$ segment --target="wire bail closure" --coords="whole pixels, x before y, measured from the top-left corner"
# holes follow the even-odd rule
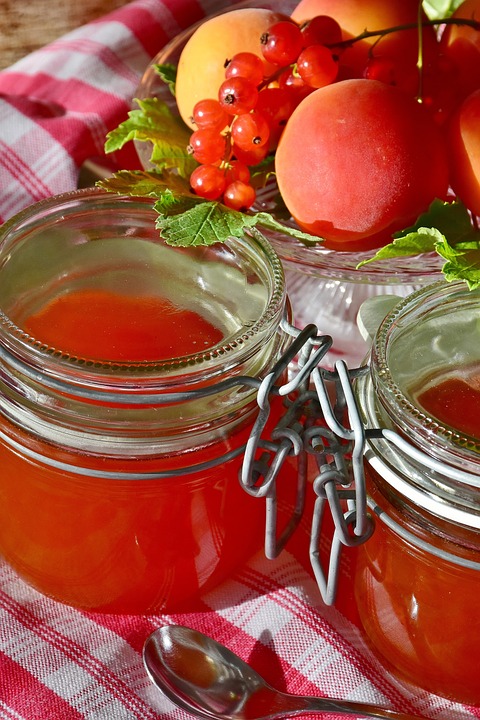
[[[304,512],[307,483],[307,469],[308,455],[314,455],[319,472],[312,486],[316,496],[312,520],[310,543],[310,560],[324,603],[331,604],[335,601],[339,572],[340,557],[343,546],[354,546],[366,541],[373,533],[373,523],[367,511],[363,458],[365,434],[351,384],[356,374],[368,372],[366,366],[349,372],[344,362],[337,363],[335,371],[324,370],[318,366],[332,346],[332,337],[319,335],[316,326],[310,324],[300,331],[284,321],[284,330],[295,338],[289,349],[259,386],[257,396],[259,412],[246,446],[240,476],[242,487],[252,496],[265,498],[266,508],[265,555],[272,560],[278,556],[296,529]],[[298,478],[296,500],[289,520],[282,530],[277,527],[277,493],[276,480],[283,462],[291,455],[298,457]],[[274,386],[277,393],[289,399],[288,409],[267,441],[262,436],[270,411],[270,399]],[[319,551],[324,515],[328,504],[335,525],[327,571],[322,566]],[[298,356],[298,368],[293,377],[285,385],[275,386],[275,382],[285,371]],[[263,453],[257,461],[259,447],[268,447],[273,454]],[[346,412],[349,420],[348,428],[340,421]]]
[[[367,365],[350,370],[344,361],[337,361],[333,370],[322,369],[321,362],[332,345],[332,337],[319,335],[315,325],[308,325],[301,331],[284,321],[282,328],[294,338],[289,349],[259,386],[257,396],[259,413],[246,446],[240,476],[241,485],[250,495],[266,498],[265,556],[271,560],[277,557],[295,531],[304,513],[307,484],[307,465],[309,456],[314,458],[318,472],[313,482],[313,490],[316,495],[312,517],[309,550],[310,562],[324,604],[331,605],[335,602],[340,572],[340,558],[344,547],[355,547],[367,541],[374,531],[373,514],[404,535],[404,530],[367,496],[364,466],[365,458],[369,453],[367,441],[379,437],[428,467],[478,488],[479,476],[452,468],[420,451],[394,431],[386,428],[365,429],[353,388],[353,381],[370,373]],[[298,460],[298,478],[296,500],[289,520],[282,530],[277,527],[277,491],[276,482],[281,466],[288,456],[296,456]],[[267,440],[261,437],[270,412],[270,397],[274,391],[287,399],[287,410]],[[325,569],[320,558],[321,539],[325,536],[324,525],[327,508],[330,512],[334,527]],[[449,553],[448,561],[480,570],[480,563],[464,560]],[[274,383],[285,371],[290,367],[290,380],[279,387]],[[424,549],[426,544],[409,533],[409,541]],[[436,547],[428,545],[428,552],[444,557]],[[258,450],[263,447],[271,451],[262,453],[259,461]],[[295,368],[291,363],[296,358]]]

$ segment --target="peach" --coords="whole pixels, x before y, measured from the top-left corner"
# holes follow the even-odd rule
[[[459,101],[463,100],[475,90],[480,88],[480,31],[466,25],[447,25],[441,38],[440,45],[441,52],[452,62],[456,78],[455,79]],[[465,0],[452,15],[453,19],[461,18],[480,21],[480,0]]]
[[[325,238],[332,246],[366,241],[364,246],[388,242],[393,231],[403,229],[413,222],[436,197],[445,198],[448,187],[448,162],[443,136],[431,117],[420,104],[396,88],[376,80],[352,79],[341,81],[315,91],[300,103],[287,123],[277,149],[275,161],[278,186],[286,206],[300,227],[310,233]]]
[[[261,57],[265,67],[265,74],[273,73],[273,67],[264,61],[262,56],[260,38],[274,22],[285,19],[286,15],[262,8],[238,8],[212,17],[202,22],[190,37],[180,55],[177,71],[176,88],[176,99],[179,113],[186,124],[194,128],[191,119],[193,107],[200,99],[217,98],[219,88],[225,78],[225,62],[238,52],[252,52]]]
[[[449,155],[451,166],[451,180],[452,188],[458,197],[475,215],[480,216],[480,88],[466,98],[450,122],[448,136]]]

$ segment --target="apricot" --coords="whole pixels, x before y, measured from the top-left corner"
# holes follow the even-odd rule
[[[440,40],[440,51],[453,63],[458,99],[459,103],[480,86],[480,31],[470,26],[464,25],[447,25]],[[480,0],[465,0],[452,15],[452,19],[467,19],[480,21]]]
[[[480,216],[480,88],[466,98],[449,123],[448,142],[449,155],[451,166],[451,186],[457,196],[475,215]]]
[[[311,93],[295,110],[287,123],[277,149],[275,161],[278,186],[288,210],[301,228],[312,234],[325,238],[331,247],[362,241],[369,246],[389,242],[392,232],[407,228],[436,197],[445,199],[449,183],[447,153],[441,132],[423,106],[396,88],[375,80],[353,79],[340,81]]]
[[[176,99],[179,113],[186,124],[194,128],[191,119],[194,105],[200,100],[217,97],[219,87],[225,79],[225,62],[238,52],[252,52],[261,57],[267,75],[271,74],[274,68],[262,59],[260,37],[274,22],[287,19],[284,14],[261,8],[238,8],[212,17],[202,22],[190,37],[180,55],[177,71],[176,88]]]

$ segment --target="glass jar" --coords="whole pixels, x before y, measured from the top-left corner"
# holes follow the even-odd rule
[[[284,351],[288,338],[279,326],[287,305],[281,264],[268,242],[244,236],[214,246],[181,248],[166,245],[159,236],[150,199],[130,199],[89,189],[52,198],[26,209],[4,225],[0,233],[0,466],[0,553],[19,575],[41,592],[67,604],[96,611],[140,613],[177,609],[218,583],[264,543],[264,505],[245,492],[238,480],[242,452],[257,414],[256,385],[235,378],[262,378]],[[296,469],[286,462],[280,474],[286,486],[296,485]],[[273,397],[270,425],[274,425],[282,412],[282,400]]]
[[[427,690],[460,702],[480,706],[478,670],[480,663],[480,616],[477,609],[480,592],[480,290],[469,291],[464,283],[434,283],[398,303],[380,325],[371,350],[370,373],[357,381],[357,395],[367,428],[383,428],[383,433],[367,431],[366,466],[367,491],[376,527],[371,538],[358,548],[355,577],[355,598],[363,628],[374,649],[394,671]]]

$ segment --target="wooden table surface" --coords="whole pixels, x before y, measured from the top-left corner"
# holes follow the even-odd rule
[[[0,0],[0,69],[7,67],[25,55],[59,37],[69,31],[126,4],[130,0]]]

